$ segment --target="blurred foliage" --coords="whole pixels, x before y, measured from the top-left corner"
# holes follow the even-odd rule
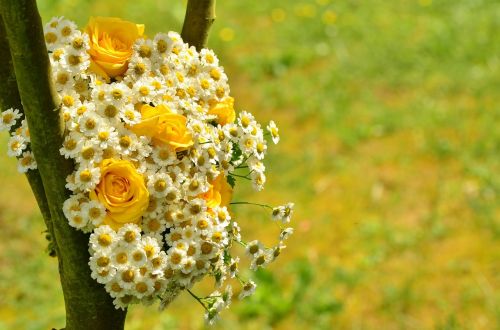
[[[262,194],[253,194],[250,187],[241,181],[236,199],[279,204],[293,200],[297,207],[294,224],[296,231],[282,255],[268,270],[255,273],[258,290],[250,300],[234,304],[215,328],[229,329],[500,329],[500,202],[500,36],[500,3],[495,0],[406,0],[398,1],[356,0],[222,1],[218,1],[217,18],[209,42],[226,68],[238,108],[251,110],[263,124],[273,118],[279,125],[283,142],[270,148],[268,159],[268,186]],[[0,329],[44,329],[63,325],[64,307],[56,275],[56,261],[45,255],[44,229],[24,178],[15,174],[15,163],[1,156],[0,173]],[[145,1],[38,0],[44,21],[55,15],[63,15],[83,26],[90,15],[117,16],[146,24],[148,35],[171,29],[180,31],[185,1]],[[127,322],[127,329],[202,329],[202,310],[188,295],[181,295],[163,314],[152,308],[132,307]],[[271,244],[277,236],[264,210],[239,205],[235,210],[248,240],[264,237]],[[4,156],[6,136],[1,135],[0,153]],[[201,283],[194,291],[205,291],[212,283]]]

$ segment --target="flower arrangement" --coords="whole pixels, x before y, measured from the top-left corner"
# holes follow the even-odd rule
[[[53,82],[59,98],[65,135],[60,154],[74,161],[75,170],[67,179],[67,187],[71,192],[62,209],[71,227],[90,234],[89,243],[91,276],[104,287],[114,301],[115,307],[125,309],[129,304],[151,304],[159,298],[161,307],[168,305],[181,290],[188,290],[204,307],[206,320],[212,324],[219,312],[230,304],[233,290],[227,279],[234,278],[241,284],[240,299],[251,295],[257,286],[253,281],[240,277],[235,245],[242,245],[250,259],[250,268],[254,270],[276,260],[293,229],[285,227],[293,213],[293,203],[275,207],[260,205],[270,209],[270,217],[279,224],[278,243],[268,248],[257,240],[245,242],[229,206],[244,203],[231,201],[237,177],[250,180],[255,190],[262,190],[266,181],[264,161],[267,150],[267,137],[275,143],[279,141],[279,132],[274,122],[270,122],[265,133],[252,114],[245,111],[236,112],[225,72],[214,52],[208,49],[197,50],[186,44],[176,32],[160,33],[150,39],[144,36],[144,26],[116,18],[92,17],[86,28],[80,31],[72,21],[56,17],[46,24],[44,34],[51,65]],[[0,118],[0,129],[11,131],[7,154],[18,158],[18,168],[20,172],[36,169],[35,157],[30,150],[29,127],[18,110],[10,109],[3,112]],[[214,276],[217,290],[207,297],[197,297],[189,289],[205,276]]]

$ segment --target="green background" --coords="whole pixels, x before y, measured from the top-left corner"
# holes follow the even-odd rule
[[[295,201],[294,234],[282,255],[268,270],[256,273],[257,295],[222,313],[219,329],[500,329],[500,217],[498,197],[500,189],[500,2],[492,0],[342,0],[295,0],[239,1],[217,0],[217,20],[210,34],[209,46],[215,50],[228,74],[237,109],[252,111],[262,124],[273,118],[279,126],[282,139],[279,145],[269,147],[267,186],[263,193],[254,193],[246,182],[238,182],[236,199],[277,204]],[[43,224],[24,177],[16,173],[15,160],[6,158],[7,133],[0,135],[0,329],[45,329],[64,326],[64,309],[55,260],[46,256]],[[38,1],[44,23],[57,14],[75,20],[82,28],[90,16],[114,16],[145,24],[149,37],[160,31],[180,30],[185,1],[124,1]],[[129,311],[126,329],[198,329],[203,327],[203,309],[185,293],[164,312],[136,306]],[[271,245],[276,240],[276,228],[262,209],[239,205],[235,211],[247,240],[261,239]],[[201,283],[194,291],[202,293],[210,288],[211,283]]]

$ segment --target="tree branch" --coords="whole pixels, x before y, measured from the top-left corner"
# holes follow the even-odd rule
[[[181,34],[183,41],[193,46],[200,50],[206,46],[209,30],[215,19],[215,8],[216,0],[188,0],[185,17]]]
[[[24,111],[22,106],[15,75],[8,41],[6,34],[2,16],[0,14],[0,57],[3,61],[0,61],[0,110],[4,111],[10,108],[14,108],[19,110],[22,112]],[[38,170],[30,170],[25,174],[35,197],[48,231],[52,238],[54,233],[53,232],[50,216],[50,212],[41,177]],[[13,130],[19,126],[19,123]]]
[[[63,140],[60,116],[56,101],[56,95],[50,79],[50,65],[44,40],[42,23],[34,0],[0,0],[0,12],[3,17],[8,38],[19,92],[30,129],[31,144],[42,180],[49,207],[55,235],[54,239],[56,251],[59,259],[59,271],[64,294],[66,309],[66,329],[123,329],[126,312],[115,310],[111,298],[101,285],[91,278],[89,266],[88,236],[70,227],[62,211],[62,204],[69,195],[65,187],[65,177],[73,171],[72,163],[61,156],[59,150]]]

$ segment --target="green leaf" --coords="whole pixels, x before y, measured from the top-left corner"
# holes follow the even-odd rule
[[[234,189],[236,182],[236,180],[234,176],[228,175],[227,177],[227,181],[230,186]]]

